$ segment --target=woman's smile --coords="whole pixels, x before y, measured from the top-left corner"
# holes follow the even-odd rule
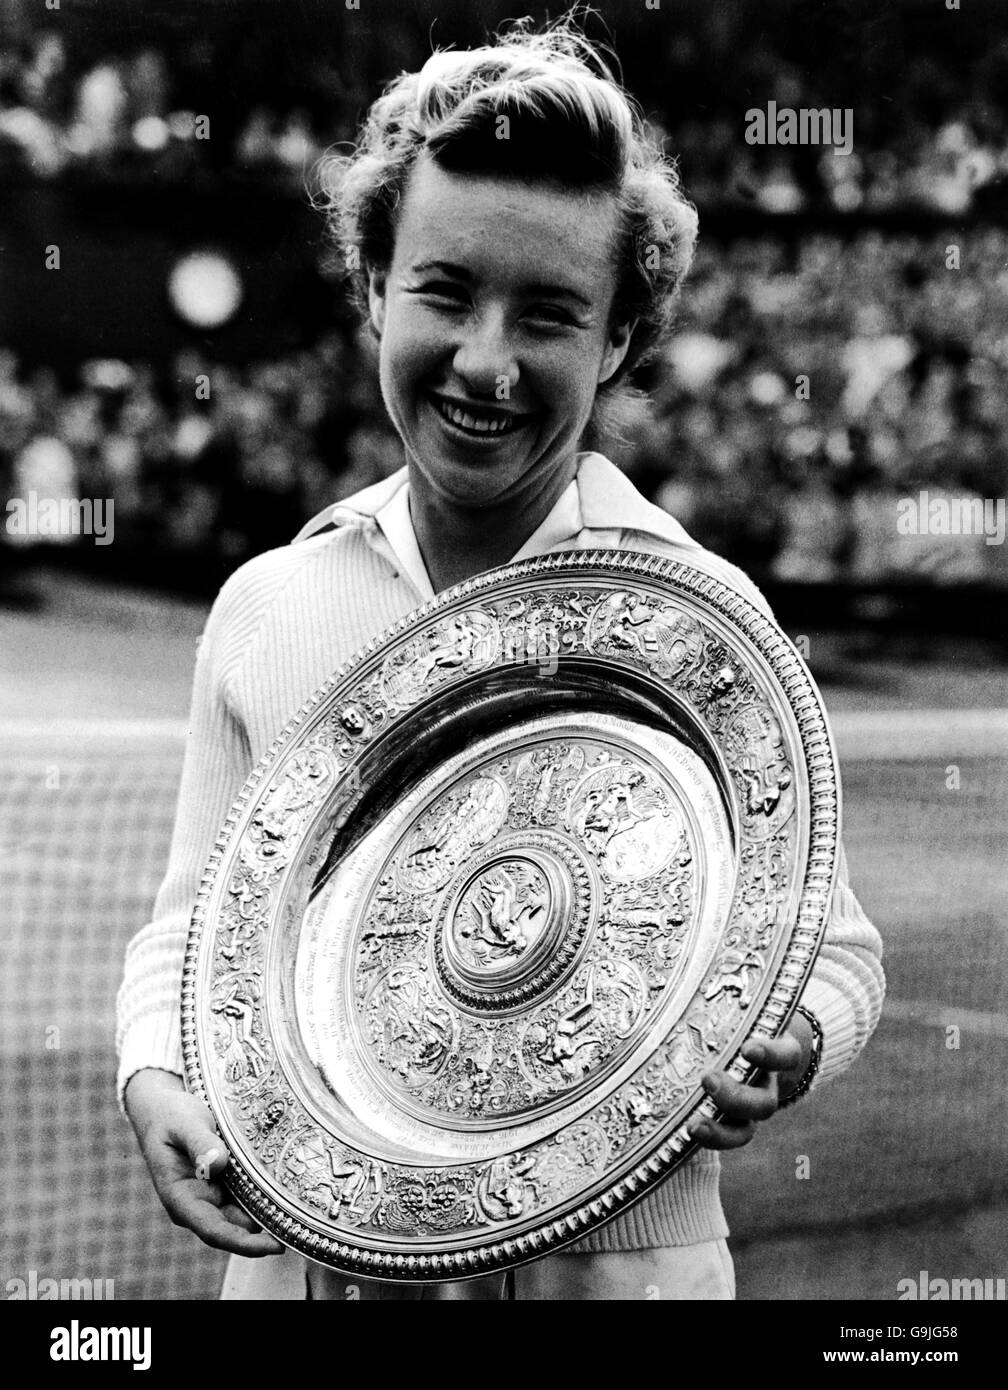
[[[436,412],[445,435],[453,442],[458,442],[467,447],[490,450],[505,443],[517,432],[523,430],[535,421],[535,414],[506,410],[496,406],[430,391],[427,399]]]

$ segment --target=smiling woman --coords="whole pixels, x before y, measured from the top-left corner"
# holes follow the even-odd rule
[[[679,559],[734,587],[765,613],[767,604],[743,573],[695,543],[672,517],[645,501],[607,458],[587,446],[627,395],[626,374],[665,341],[696,236],[696,214],[680,192],[676,172],[600,56],[568,20],[539,33],[519,22],[487,48],[434,54],[419,72],[400,76],[373,105],[355,150],[325,162],[322,203],[344,254],[359,304],[379,341],[382,396],[403,444],[404,468],[325,511],[291,545],[258,557],[233,575],[214,606],[199,650],[184,774],[171,862],[150,923],[131,942],[119,1004],[120,1088],[159,1193],[174,1220],[232,1254],[225,1297],[497,1298],[501,1277],[406,1287],[337,1275],[278,1247],[231,1199],[222,1181],[228,1158],[203,1105],[182,1090],[179,1001],[186,931],[217,834],[249,773],[296,710],[353,654],[437,592],[500,564],[560,550],[622,548]],[[797,1098],[849,1066],[875,1028],[882,1002],[881,943],[849,888],[842,853],[822,950],[787,1032],[744,1045],[760,1079],[745,1087],[721,1070],[703,1077],[718,1116],[692,1128],[699,1150],[644,1200],[568,1250],[512,1272],[505,1286],[517,1298],[642,1298],[732,1298],[733,1276],[719,1196],[717,1150],[739,1147],[789,1098]],[[234,988],[227,994],[228,1028],[251,1030],[252,1002]],[[631,610],[613,617],[613,631],[632,650],[648,618]],[[452,667],[465,658],[454,640],[427,657]],[[740,955],[726,990],[745,995],[747,961]],[[335,1203],[353,1175],[333,1172]]]
[[[371,315],[381,340],[381,383],[385,403],[406,448],[408,462],[432,505],[413,512],[420,544],[433,579],[449,583],[462,576],[468,558],[459,546],[465,526],[447,535],[439,517],[446,511],[482,514],[476,540],[485,566],[505,562],[574,478],[578,445],[599,388],[625,359],[631,326],[611,323],[617,214],[615,199],[444,171],[425,155],[413,168],[403,201],[394,255],[388,271],[373,269],[370,279]]]
[[[371,273],[390,270],[401,230],[402,200],[415,166],[425,156],[449,173],[549,187],[584,196],[578,225],[581,235],[604,203],[611,203],[607,272],[590,297],[609,294],[614,323],[636,323],[631,347],[606,379],[593,413],[600,416],[626,376],[670,333],[676,295],[691,262],[697,234],[697,213],[681,192],[676,166],[665,156],[628,95],[619,87],[600,53],[572,25],[559,23],[543,33],[529,32],[527,20],[504,32],[496,45],[471,51],[435,53],[418,73],[402,74],[372,106],[358,146],[351,155],[332,155],[320,166],[321,206],[352,273],[351,284],[360,303],[366,304]],[[489,224],[490,249],[504,247],[504,228]],[[577,268],[585,248],[577,241],[567,271]],[[532,273],[540,289],[551,290],[542,273]],[[550,243],[539,241],[536,252],[547,255]]]
[[[505,562],[551,508],[575,476],[577,447],[615,427],[632,396],[625,377],[670,334],[675,299],[692,257],[698,219],[679,189],[678,176],[596,50],[568,23],[534,34],[519,22],[492,48],[435,54],[419,73],[403,74],[375,104],[355,152],[326,160],[320,172],[324,207],[351,274],[354,291],[381,342],[381,385],[386,406],[405,444],[412,486],[411,512],[424,558],[436,589],[489,565]],[[466,511],[480,512],[476,525],[466,525]]]

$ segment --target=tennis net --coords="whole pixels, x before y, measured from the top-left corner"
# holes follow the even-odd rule
[[[19,735],[7,728],[0,749],[0,849],[5,870],[3,968],[0,974],[0,1109],[4,1141],[0,1150],[0,1286],[11,1292],[10,1280],[113,1280],[116,1298],[172,1299],[216,1297],[225,1258],[173,1226],[158,1201],[128,1124],[115,1099],[114,1008],[126,943],[148,916],[166,861],[181,765],[182,741],[175,732],[95,725],[57,733],[29,728]]]

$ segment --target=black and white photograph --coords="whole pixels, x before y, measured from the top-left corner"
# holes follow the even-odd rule
[[[141,1307],[197,1301],[770,1302],[791,1364],[969,1362],[965,1304],[1004,1302],[1008,1277],[1008,894],[1008,5],[1002,0],[649,0],[553,6],[488,0],[0,0],[0,1098],[0,1282],[5,1302],[49,1303],[42,1359],[168,1365]]]

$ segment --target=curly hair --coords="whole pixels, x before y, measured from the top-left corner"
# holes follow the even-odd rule
[[[629,372],[651,357],[672,332],[677,295],[692,260],[697,234],[697,211],[682,194],[678,171],[602,54],[568,14],[538,32],[529,18],[512,21],[497,32],[492,43],[472,50],[436,50],[420,70],[394,79],[370,108],[352,152],[326,154],[317,168],[315,204],[325,215],[331,237],[342,255],[357,305],[366,311],[369,272],[387,270],[393,256],[397,210],[412,168],[423,151],[447,170],[539,181],[586,192],[612,193],[618,203],[620,235],[611,322],[637,321],[627,355],[617,372],[599,388],[588,434],[619,437],[642,396],[625,382]]]

